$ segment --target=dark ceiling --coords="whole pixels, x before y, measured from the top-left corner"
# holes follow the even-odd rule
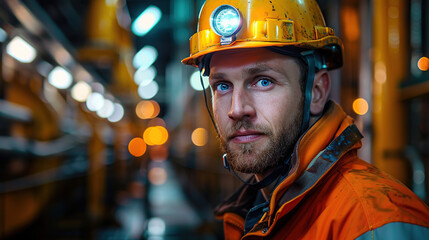
[[[78,49],[87,43],[87,37],[85,34],[85,27],[88,20],[88,11],[91,0],[20,0],[25,6],[43,22],[49,23],[54,26],[49,26],[50,30],[56,38],[66,46],[70,46],[74,49]],[[133,36],[135,51],[137,51],[146,45],[153,45],[158,51],[159,55],[157,60],[154,65],[158,71],[161,81],[165,74],[164,70],[171,58],[174,45],[171,32],[172,27],[170,23],[170,0],[145,1],[139,0],[127,0],[125,3],[125,9],[127,10],[132,21],[145,9],[150,5],[154,5],[160,8],[163,15],[159,23],[149,33],[142,37]],[[91,67],[101,76],[103,83],[109,84],[111,77],[111,73],[109,69],[102,69],[96,66]],[[162,85],[162,81],[158,83]]]

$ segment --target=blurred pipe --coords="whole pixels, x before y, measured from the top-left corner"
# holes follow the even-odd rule
[[[365,137],[362,141],[362,148],[358,153],[360,158],[364,159],[369,162],[373,163],[372,154],[372,123],[373,121],[371,112],[373,104],[372,73],[372,60],[371,56],[372,38],[373,37],[372,30],[372,6],[370,0],[360,1],[360,25],[361,29],[360,40],[360,46],[359,77],[359,97],[363,98],[368,102],[369,108],[369,112],[362,116],[358,116],[356,121],[361,122],[363,134]]]
[[[69,167],[73,167],[65,164],[63,166],[38,173],[21,178],[5,182],[1,182],[0,187],[0,194],[7,193],[32,188],[50,183],[56,182],[62,180],[84,176],[87,169],[87,165],[84,170],[80,170],[70,169],[66,172],[65,170]]]
[[[17,104],[4,100],[0,100],[0,118],[1,118],[7,119],[19,122],[26,122],[24,123],[30,122],[33,118],[31,111],[27,108]]]
[[[59,167],[50,169],[42,172],[16,179],[4,182],[0,182],[0,194],[9,193],[16,191],[32,188],[55,182],[76,178],[85,176],[90,174],[88,161],[86,159],[83,161],[78,158],[66,162]],[[111,165],[114,161],[105,161],[103,165]]]
[[[406,170],[406,160],[403,156],[403,150],[406,144],[405,112],[404,105],[400,97],[399,83],[407,77],[408,71],[407,55],[408,49],[408,24],[406,11],[402,10],[407,8],[407,1],[403,0],[393,1],[376,0],[372,2],[373,16],[373,53],[373,110],[373,163],[380,169],[389,173],[399,180],[404,183],[408,183],[408,174]]]
[[[0,137],[0,151],[6,151],[11,153],[22,154],[28,154],[40,157],[45,157],[63,154],[68,151],[77,147],[81,143],[77,141],[75,136],[66,135],[60,138],[51,141],[45,142],[38,141],[30,139],[21,138],[13,137]]]
[[[86,34],[89,40],[93,44],[97,44],[105,47],[114,49],[115,45],[118,43],[120,36],[118,33],[119,24],[116,15],[116,3],[111,5],[108,1],[102,0],[90,0],[89,3],[88,12],[85,29]]]

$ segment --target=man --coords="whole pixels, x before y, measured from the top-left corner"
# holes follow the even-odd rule
[[[329,70],[342,66],[341,40],[325,24],[317,3],[312,0],[254,1],[208,0],[200,12],[198,32],[190,38],[191,54],[183,63],[196,66],[209,78],[212,94],[214,120],[225,155],[224,160],[225,166],[235,172],[252,173],[253,177],[240,189],[216,209],[215,214],[224,221],[225,239],[427,239],[429,235],[429,210],[425,203],[399,182],[357,157],[357,149],[361,147],[361,135],[350,117],[335,103],[328,100],[330,85]]]

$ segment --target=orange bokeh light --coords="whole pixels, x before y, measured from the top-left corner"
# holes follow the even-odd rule
[[[368,111],[368,104],[366,100],[362,98],[357,98],[353,103],[353,109],[357,114],[362,115],[366,114]]]
[[[136,112],[137,116],[141,119],[150,119],[154,118],[159,115],[160,109],[159,104],[155,101],[151,100],[149,101],[141,101],[137,104],[136,108]]]
[[[429,70],[429,58],[425,57],[421,57],[418,62],[417,64],[419,69],[422,71],[426,71]]]
[[[147,145],[161,145],[165,143],[168,139],[168,132],[166,128],[161,126],[155,126],[153,127],[149,127],[144,131],[143,138]]]
[[[128,149],[131,155],[135,156],[136,157],[142,156],[146,151],[146,145],[143,139],[138,137],[136,137],[131,140],[128,145]]]
[[[167,179],[167,173],[165,169],[160,167],[155,167],[151,169],[150,169],[148,174],[148,178],[151,184],[156,185],[161,185],[165,183]]]
[[[151,119],[148,123],[148,127],[157,126],[167,127],[166,126],[166,124],[164,120],[160,118],[153,118],[155,119]]]
[[[162,145],[158,146],[152,146],[149,150],[149,155],[151,159],[151,160],[156,161],[165,161],[168,157],[168,150],[166,146],[165,145]]]
[[[192,132],[191,139],[194,145],[195,144],[197,146],[203,146],[207,144],[208,138],[208,133],[206,129],[202,128],[197,128]]]

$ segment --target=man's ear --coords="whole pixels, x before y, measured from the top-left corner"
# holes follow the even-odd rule
[[[314,116],[315,115],[321,115],[328,98],[330,90],[330,76],[327,70],[323,69],[321,70],[315,74],[315,78],[313,83],[312,94],[312,98],[310,108],[310,114]]]

